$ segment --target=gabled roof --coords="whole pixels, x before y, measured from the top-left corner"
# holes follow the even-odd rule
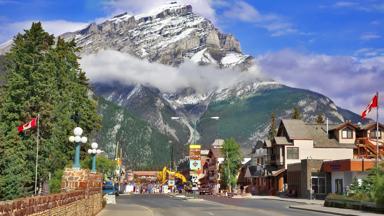
[[[209,152],[208,156],[212,156],[216,158],[224,157],[222,155],[222,148],[211,148]]]
[[[355,128],[353,129],[357,129],[357,126],[353,124],[350,122],[345,122],[341,124],[340,124],[329,130],[330,131],[335,130],[339,130],[349,126],[350,127]]]
[[[271,141],[267,139],[268,140],[264,140],[265,145],[268,149],[268,147],[272,147]]]
[[[284,137],[274,137],[275,143],[278,145],[290,145],[294,143],[288,141],[286,137],[282,136]]]
[[[307,125],[309,130],[310,130],[313,137],[313,143],[315,148],[352,148],[356,145],[352,144],[346,144],[340,143],[334,138],[330,138],[327,133],[326,130],[323,125],[314,124],[312,125]]]
[[[364,130],[368,130],[374,128],[376,128],[377,125],[376,122],[371,122],[373,123],[369,123],[360,127],[360,129]],[[379,124],[379,128],[384,128],[384,125],[380,123]]]
[[[290,140],[298,139],[307,140],[311,140],[312,138],[311,134],[308,130],[307,126],[305,124],[302,120],[292,119],[283,119],[281,122],[282,125],[285,129]]]

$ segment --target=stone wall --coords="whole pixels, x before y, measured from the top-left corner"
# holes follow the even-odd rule
[[[102,193],[102,174],[98,173],[92,173],[88,170],[82,170],[66,169],[63,176],[62,183],[62,193],[48,195],[46,196],[39,196],[22,198],[10,201],[0,202],[0,216],[21,216],[25,215],[42,216],[75,216],[79,215],[84,216],[92,216],[97,214],[103,208],[102,204],[103,200]]]
[[[81,169],[79,170],[70,168],[66,168],[63,175],[61,188],[63,192],[71,191],[76,190],[87,190],[93,188],[100,188],[101,191],[101,189],[103,181],[103,178],[101,173],[93,173],[86,169]]]
[[[99,190],[92,190],[87,192],[83,190],[76,191],[66,192],[44,196],[40,196],[18,199],[10,201],[0,202],[0,216],[21,216],[25,215],[42,216],[60,216],[78,215],[89,216],[96,215],[102,208],[102,195]]]

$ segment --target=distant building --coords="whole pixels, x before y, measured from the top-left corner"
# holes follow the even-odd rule
[[[245,176],[248,178],[247,182],[254,189],[254,193],[261,194],[269,194],[273,195],[283,192],[293,195],[303,197],[307,197],[311,196],[319,198],[325,197],[327,193],[345,191],[347,186],[351,184],[353,178],[360,179],[367,174],[366,170],[371,168],[373,161],[368,159],[374,159],[378,153],[380,157],[384,155],[383,145],[384,141],[383,132],[384,126],[380,124],[378,134],[376,131],[376,123],[371,123],[366,125],[354,124],[348,121],[344,123],[336,125],[318,124],[306,124],[301,120],[283,119],[278,128],[277,134],[273,139],[260,142],[258,144],[253,152],[252,161],[248,164]],[[376,150],[376,137],[378,138],[379,144],[379,151]],[[352,169],[344,164],[354,164]]]

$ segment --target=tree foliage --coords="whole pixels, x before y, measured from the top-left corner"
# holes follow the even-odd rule
[[[97,172],[101,172],[102,173],[107,177],[108,177],[112,176],[117,167],[117,163],[116,160],[109,159],[105,156],[101,155],[97,155],[99,156],[96,156],[96,168]],[[81,161],[81,167],[91,169],[92,167],[92,158],[89,154],[88,156],[86,156],[84,160]]]
[[[79,125],[84,129],[84,133],[89,135],[100,127],[100,119],[96,111],[96,102],[88,97],[89,85],[84,73],[80,68],[77,53],[78,49],[73,41],[67,42],[60,38],[55,42],[54,36],[44,31],[40,23],[33,23],[30,29],[15,37],[10,52],[6,54],[6,70],[5,84],[1,90],[0,101],[1,105],[0,112],[0,199],[12,199],[17,197],[29,195],[33,192],[36,148],[36,130],[31,130],[24,134],[19,134],[16,127],[28,121],[40,114],[40,135],[39,168],[38,176],[39,182],[47,182],[49,174],[63,168],[72,157],[73,153],[73,147],[66,139],[76,125],[69,117],[76,111],[81,113],[82,117]]]
[[[291,118],[294,119],[301,119],[301,114],[298,107],[294,107],[292,111],[292,114]]]
[[[348,192],[348,196],[354,198],[358,200],[371,201],[375,201],[377,204],[382,205],[384,204],[384,163],[381,163],[378,168],[374,168],[370,170],[367,177],[363,178],[363,179],[360,185],[356,179],[355,179],[353,183],[352,183]]]
[[[276,118],[275,113],[272,112],[271,114],[271,118],[270,127],[268,133],[268,139],[272,140],[276,135],[277,132],[276,127]]]
[[[325,122],[322,114],[319,114],[316,119],[316,123],[319,124],[324,124]]]
[[[230,186],[231,189],[231,187],[236,185],[237,181],[237,177],[243,158],[240,148],[240,145],[233,138],[227,139],[226,139],[223,145],[222,152],[224,158],[225,158],[220,170],[223,182],[226,187]]]

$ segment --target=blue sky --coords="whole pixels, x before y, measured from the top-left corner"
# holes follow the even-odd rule
[[[198,13],[213,21],[218,28],[224,32],[234,34],[241,43],[243,51],[254,56],[263,71],[275,79],[291,86],[317,91],[331,97],[337,104],[360,113],[376,90],[384,93],[384,0],[321,0],[317,1],[299,0],[276,0],[272,1],[256,0],[180,0],[192,5],[194,12]],[[58,34],[79,29],[85,26],[90,22],[100,21],[124,11],[132,14],[143,13],[158,4],[162,4],[170,0],[66,0],[0,0],[0,43],[7,41],[17,32],[29,26],[32,21],[42,21],[46,29],[52,33]]]
[[[297,0],[288,2],[284,0],[264,1],[237,1],[233,0],[223,1],[214,0],[211,4],[218,27],[224,31],[234,34],[242,43],[244,51],[255,56],[267,52],[275,51],[287,48],[292,48],[299,50],[334,55],[361,55],[361,49],[368,49],[384,48],[384,2],[380,0],[370,0],[358,1],[354,0],[344,1],[327,0],[317,1]],[[58,0],[0,0],[0,24],[20,23],[30,20],[41,20],[45,21],[62,20],[75,23],[88,23],[104,17],[109,17],[125,9],[129,11],[130,3],[120,3],[135,1],[91,0],[68,0],[64,1]],[[4,42],[14,34],[16,29],[8,28],[8,30],[0,29],[0,43]],[[133,12],[138,11],[142,12],[136,3],[131,3]],[[282,28],[290,30],[285,32],[279,32]],[[116,8],[109,7],[114,3],[116,4]],[[230,13],[236,10],[241,13]],[[59,32],[60,26],[57,26],[58,30],[54,33]]]

